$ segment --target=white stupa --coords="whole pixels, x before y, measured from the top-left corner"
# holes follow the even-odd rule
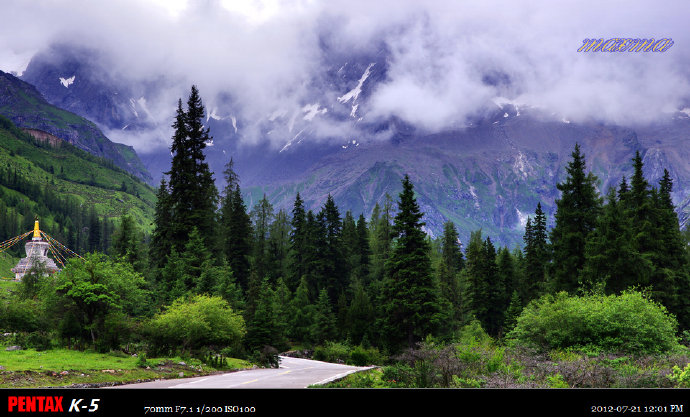
[[[38,263],[43,264],[46,274],[52,274],[60,270],[59,269],[52,258],[47,257],[47,252],[49,249],[50,244],[41,237],[40,233],[38,220],[36,220],[32,239],[25,244],[26,257],[21,259],[15,267],[11,270],[15,275],[15,280],[19,281],[32,267],[33,265]]]

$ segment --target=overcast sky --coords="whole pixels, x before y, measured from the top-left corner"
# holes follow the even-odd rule
[[[519,102],[547,108],[573,121],[593,119],[618,123],[645,123],[687,105],[690,94],[690,1],[668,1],[468,1],[368,0],[172,1],[116,0],[107,2],[87,0],[2,0],[3,24],[0,28],[0,70],[22,72],[33,54],[55,41],[74,42],[104,51],[114,64],[111,70],[135,81],[163,74],[187,87],[194,82],[207,97],[226,90],[241,104],[244,120],[261,119],[281,108],[301,108],[314,92],[307,91],[309,82],[323,72],[319,42],[326,35],[342,51],[365,51],[384,43],[391,52],[387,79],[376,88],[366,106],[372,118],[394,115],[429,130],[440,130],[474,115],[494,97],[506,96]],[[577,53],[584,38],[672,38],[675,44],[665,53]],[[510,82],[490,86],[484,81],[487,74],[499,74]],[[170,101],[159,112],[168,115],[181,91],[171,91]]]

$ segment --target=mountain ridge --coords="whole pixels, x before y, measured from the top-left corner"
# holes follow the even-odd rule
[[[21,128],[32,129],[42,131],[61,139],[82,149],[94,155],[110,159],[118,166],[135,175],[144,181],[151,182],[151,177],[132,147],[110,141],[94,123],[76,114],[52,105],[46,101],[36,87],[10,74],[0,71],[0,113],[8,118]]]
[[[690,135],[690,115],[682,111],[672,114],[666,120],[643,126],[621,126],[593,121],[579,122],[507,97],[496,97],[470,119],[453,123],[442,129],[433,129],[407,121],[393,114],[385,116],[372,114],[372,96],[389,81],[389,52],[383,47],[367,54],[344,53],[325,45],[323,50],[321,75],[314,77],[297,108],[276,108],[260,120],[242,120],[242,108],[228,92],[201,91],[202,97],[208,96],[206,123],[214,139],[204,151],[220,190],[224,185],[222,174],[225,165],[232,156],[249,209],[265,195],[275,208],[290,211],[297,190],[305,201],[305,208],[318,210],[330,193],[342,210],[369,216],[376,202],[382,203],[386,193],[395,198],[403,175],[409,174],[426,215],[427,232],[438,237],[446,220],[457,223],[462,240],[467,242],[471,231],[481,229],[502,245],[521,245],[526,220],[540,202],[552,223],[557,193],[555,185],[564,178],[564,168],[576,143],[580,143],[587,160],[587,167],[601,179],[599,190],[602,194],[632,172],[631,160],[637,150],[642,152],[645,165],[645,174],[654,186],[666,167],[674,179],[674,199],[682,226],[687,226],[690,215],[690,157],[687,145]],[[169,149],[141,155],[156,180],[170,167]],[[487,85],[499,85],[508,92],[510,79],[500,73],[482,78]],[[259,127],[260,137],[250,145],[245,138],[249,126]],[[68,90],[51,78],[40,83],[62,93]],[[70,97],[88,104],[89,95],[80,97],[76,94]],[[103,92],[118,90],[102,82]],[[45,73],[70,73],[57,67]],[[164,123],[169,126],[174,116],[172,112]],[[32,73],[33,59],[26,72]]]

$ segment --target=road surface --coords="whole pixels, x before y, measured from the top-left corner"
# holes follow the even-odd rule
[[[191,378],[164,380],[135,384],[121,385],[113,388],[230,388],[238,389],[245,388],[253,389],[262,388],[305,388],[310,385],[323,384],[343,377],[351,373],[373,368],[371,367],[359,367],[302,359],[286,357],[281,356],[280,368],[264,368],[239,371],[222,374]]]

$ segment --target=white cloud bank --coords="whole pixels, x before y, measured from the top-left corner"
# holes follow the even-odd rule
[[[253,3],[221,1],[177,1],[172,9],[163,9],[159,3],[128,0],[101,2],[82,0],[41,1],[5,0],[3,6],[4,22],[0,30],[0,70],[22,71],[32,54],[55,42],[72,42],[101,50],[109,59],[108,70],[118,77],[139,81],[163,75],[176,86],[156,102],[147,102],[152,114],[161,118],[161,126],[169,126],[177,99],[186,95],[190,84],[197,84],[208,106],[222,92],[230,94],[242,110],[236,117],[245,122],[243,138],[250,142],[261,136],[258,122],[281,110],[293,115],[314,101],[313,81],[323,77],[323,44],[344,53],[367,52],[383,47],[389,52],[387,77],[373,92],[367,103],[359,105],[357,113],[380,118],[395,116],[432,131],[459,125],[481,111],[492,98],[501,96],[549,109],[572,121],[592,119],[623,124],[648,122],[684,105],[690,96],[690,32],[687,28],[690,2],[672,1],[654,4],[644,1],[536,1],[516,2],[491,0],[480,2],[389,0],[366,1],[360,0],[298,1],[265,0]],[[665,53],[577,53],[584,38],[672,38],[676,44]],[[322,91],[323,96],[338,98],[348,91]],[[139,150],[149,147],[139,141]]]

